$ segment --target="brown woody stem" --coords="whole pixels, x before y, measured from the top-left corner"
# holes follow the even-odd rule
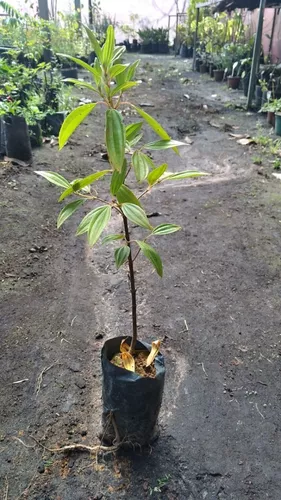
[[[132,340],[129,353],[134,354],[137,338],[137,314],[136,293],[135,282],[134,269],[132,253],[131,245],[130,240],[130,236],[127,217],[123,213],[123,219],[126,243],[130,250],[130,253],[128,259],[130,285],[132,304],[132,323],[133,329],[132,336]]]

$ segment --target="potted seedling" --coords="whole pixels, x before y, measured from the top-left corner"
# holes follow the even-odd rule
[[[239,88],[240,80],[241,79],[239,75],[238,77],[237,74],[239,66],[239,61],[236,61],[232,66],[232,71],[231,75],[227,77],[228,83],[228,87],[234,90],[238,89]]]
[[[278,131],[279,131],[280,127],[280,119],[279,117],[281,109],[281,99],[272,99],[264,104],[260,111],[260,112],[265,113],[267,113],[267,122],[274,127],[275,127],[276,123],[277,120],[279,125]],[[281,135],[280,133],[277,133],[277,135]],[[278,117],[276,121],[276,119],[277,115]]]
[[[204,175],[196,171],[168,172],[166,162],[158,166],[146,152],[171,148],[178,154],[178,147],[185,144],[172,139],[157,121],[141,109],[123,98],[124,93],[138,84],[133,80],[139,61],[129,64],[116,64],[126,47],[114,47],[114,27],[109,26],[105,43],[102,49],[90,29],[85,28],[98,58],[94,67],[76,59],[74,61],[88,71],[94,83],[79,82],[79,85],[91,90],[98,99],[98,102],[85,104],[72,111],[63,123],[59,136],[59,148],[62,149],[81,122],[98,106],[105,108],[105,140],[109,162],[107,169],[90,174],[82,179],[70,181],[57,173],[42,171],[37,173],[62,189],[59,201],[66,201],[71,195],[74,199],[63,208],[58,217],[57,226],[59,227],[76,211],[88,204],[89,211],[82,219],[77,230],[76,235],[87,234],[88,243],[91,247],[101,241],[101,245],[108,245],[113,249],[117,269],[127,266],[130,285],[132,324],[131,332],[124,330],[123,335],[107,340],[101,351],[103,379],[103,439],[107,444],[117,443],[121,446],[129,443],[134,444],[145,445],[154,440],[157,435],[157,421],[162,399],[165,371],[163,356],[160,353],[160,340],[155,340],[150,346],[138,338],[138,319],[136,277],[135,273],[139,258],[146,257],[159,277],[163,275],[162,259],[154,247],[153,240],[178,231],[180,226],[169,223],[163,223],[157,226],[153,226],[147,216],[144,206],[145,196],[162,183],[172,180],[185,179]],[[125,126],[121,112],[124,105],[129,106],[141,119]],[[141,145],[143,124],[148,125],[158,136],[158,140]],[[111,219],[113,223],[119,218],[123,229],[111,235]],[[104,181],[99,189],[99,181],[102,177]]]
[[[225,70],[225,66],[224,59],[222,56],[218,55],[214,55],[213,58],[213,63],[216,69],[213,70],[214,79],[216,82],[220,82],[223,81]]]
[[[23,115],[23,110],[20,101],[14,99],[10,96],[7,96],[7,98],[0,102],[0,115],[3,116],[4,140],[5,144],[6,156],[11,160],[18,160],[27,164],[30,164],[32,160],[32,154],[29,133],[26,121]]]

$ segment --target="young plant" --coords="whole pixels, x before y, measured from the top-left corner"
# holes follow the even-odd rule
[[[174,181],[205,175],[197,171],[168,172],[166,163],[157,166],[146,152],[171,149],[178,155],[178,147],[186,144],[171,139],[169,135],[157,121],[143,110],[131,103],[123,101],[123,94],[139,83],[132,81],[139,63],[121,64],[117,62],[126,47],[115,47],[114,28],[108,26],[106,40],[102,48],[89,28],[85,28],[97,57],[93,67],[75,57],[64,55],[87,70],[93,79],[93,84],[73,79],[72,82],[91,91],[99,98],[98,102],[85,104],[72,111],[64,121],[59,136],[59,149],[63,148],[70,137],[85,118],[98,106],[105,106],[105,140],[109,162],[108,168],[89,175],[83,178],[70,181],[57,173],[42,171],[37,173],[62,189],[59,201],[63,201],[72,196],[76,199],[65,206],[59,214],[57,224],[58,228],[85,203],[89,203],[91,209],[80,222],[76,234],[81,235],[87,233],[89,246],[93,246],[98,242],[106,229],[114,212],[119,215],[124,228],[119,234],[107,234],[102,240],[102,244],[119,243],[114,252],[114,256],[117,269],[127,264],[129,272],[132,311],[132,340],[129,347],[122,343],[120,356],[124,368],[135,371],[134,357],[137,338],[137,300],[135,280],[135,265],[137,257],[141,254],[146,257],[161,278],[163,274],[162,258],[151,244],[151,240],[178,231],[180,226],[169,223],[164,223],[157,226],[152,225],[145,211],[143,204],[144,197],[159,185],[170,180]],[[121,112],[123,105],[129,107],[140,116],[140,120],[125,126]],[[145,122],[159,138],[155,141],[140,145],[142,137],[142,127]],[[159,342],[154,342],[147,360],[147,366],[152,363],[159,349]],[[103,178],[107,179],[107,194],[98,194],[97,189],[98,181]],[[145,232],[144,237],[135,239],[131,236],[132,225]],[[134,186],[143,186],[141,194],[134,193]]]

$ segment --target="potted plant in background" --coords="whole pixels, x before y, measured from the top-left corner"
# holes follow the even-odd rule
[[[4,133],[6,154],[8,159],[21,162],[28,165],[32,162],[32,153],[28,127],[24,117],[22,114],[22,108],[19,100],[14,100],[9,95],[6,99],[0,102],[0,114],[3,118]]]
[[[241,59],[240,68],[240,69],[242,84],[244,96],[247,97],[250,77],[251,66],[252,62],[252,58],[246,58],[242,60]]]
[[[239,68],[239,61],[236,61],[232,66],[232,71],[231,75],[227,77],[228,85],[228,87],[234,90],[238,89],[239,88],[240,80],[241,80],[240,76],[237,75]]]
[[[215,68],[213,72],[215,82],[219,82],[223,81],[224,77],[225,69],[225,62],[223,56],[217,54],[213,56],[213,63],[216,69]]]
[[[276,116],[277,113],[280,113],[281,109],[281,99],[272,99],[264,104],[262,108],[261,107],[260,112],[265,113],[267,113],[267,121],[270,125],[274,127],[275,126]]]
[[[139,61],[129,65],[115,64],[126,47],[114,47],[114,28],[109,25],[105,45],[101,48],[92,32],[86,28],[89,37],[97,56],[95,67],[88,66],[89,75],[94,79],[91,87],[87,82],[87,89],[91,89],[101,102],[85,104],[71,112],[64,122],[59,134],[59,148],[63,148],[69,138],[84,119],[101,103],[105,106],[105,139],[109,162],[108,167],[104,170],[95,172],[82,179],[70,181],[57,173],[41,171],[37,173],[62,189],[59,201],[65,200],[70,196],[76,198],[62,209],[58,217],[58,228],[83,205],[87,203],[90,210],[82,219],[77,230],[77,235],[87,234],[89,246],[95,245],[106,230],[101,244],[113,246],[116,267],[128,266],[132,311],[132,332],[107,340],[102,349],[103,393],[103,436],[107,443],[121,446],[129,443],[143,445],[150,443],[157,435],[157,420],[161,404],[165,372],[163,356],[159,353],[160,342],[156,341],[149,345],[138,339],[137,310],[137,297],[135,269],[137,257],[142,256],[149,260],[158,275],[162,277],[163,269],[161,258],[152,244],[153,240],[177,231],[181,228],[176,224],[164,223],[153,227],[146,215],[143,203],[147,193],[166,181],[196,177],[204,174],[194,171],[172,172],[168,173],[166,163],[157,166],[146,152],[172,148],[178,153],[177,147],[185,144],[173,140],[156,120],[126,99],[126,103],[140,116],[140,120],[125,126],[121,112],[124,92],[137,85],[133,80]],[[158,136],[158,140],[141,145],[143,123],[148,125]],[[110,234],[110,220],[117,216],[122,224],[122,230],[117,233]],[[103,193],[97,194],[98,182],[101,178],[105,179],[100,189]],[[134,190],[136,186],[142,186],[142,191]],[[112,80],[116,82],[115,86],[110,85]],[[87,69],[82,60],[80,65]]]
[[[149,28],[147,27],[143,29],[138,31],[138,34],[141,40],[140,48],[140,52],[144,54],[151,54],[153,49],[152,42],[152,30]]]

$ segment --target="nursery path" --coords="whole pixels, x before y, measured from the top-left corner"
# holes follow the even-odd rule
[[[7,500],[22,498],[41,500],[147,499],[160,478],[170,475],[161,494],[153,493],[152,498],[191,500],[280,500],[281,477],[280,468],[280,357],[281,183],[272,177],[269,166],[254,166],[251,160],[253,152],[237,143],[228,133],[253,133],[258,117],[234,110],[225,103],[243,100],[237,92],[229,93],[224,87],[189,71],[190,64],[171,57],[145,57],[138,76],[144,81],[132,94],[133,102],[153,104],[150,111],[176,139],[189,137],[193,143],[183,148],[181,160],[170,152],[153,155],[157,161],[168,159],[172,169],[198,169],[211,173],[208,178],[164,186],[146,200],[148,212],[161,214],[153,222],[177,222],[184,228],[177,235],[161,239],[161,249],[166,274],[161,282],[142,261],[138,269],[140,335],[146,341],[164,337],[163,352],[166,356],[167,378],[161,418],[161,437],[149,452],[101,458],[98,464],[87,455],[53,456],[38,447],[28,449],[16,438],[33,447],[32,435],[50,447],[74,442],[94,443],[99,429],[101,388],[99,352],[104,338],[129,332],[129,299],[125,271],[115,272],[110,248],[103,254],[100,247],[93,251],[74,236],[75,218],[59,232],[55,229],[57,190],[32,173],[37,169],[56,170],[71,178],[105,167],[100,156],[103,133],[101,112],[93,114],[61,153],[49,144],[36,152],[34,169],[0,165],[1,199],[1,285],[0,320],[1,331],[0,372],[0,495]],[[189,78],[184,85],[179,78]],[[146,295],[141,285],[148,285]]]

